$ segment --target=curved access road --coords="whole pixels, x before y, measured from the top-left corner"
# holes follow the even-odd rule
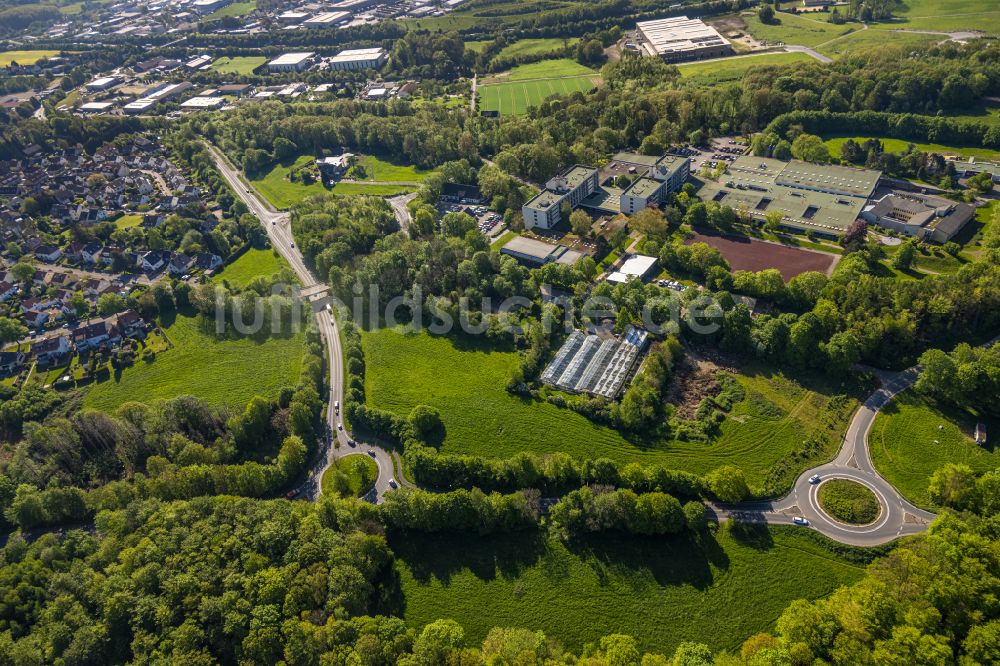
[[[335,318],[330,309],[329,289],[311,273],[293,239],[289,213],[277,211],[242,178],[238,169],[215,147],[206,143],[207,148],[221,174],[252,214],[260,220],[274,249],[288,262],[301,284],[301,294],[313,311],[317,326],[328,350],[329,380],[330,391],[325,417],[327,434],[318,438],[320,450],[305,480],[295,490],[297,495],[316,502],[322,494],[321,480],[323,475],[336,459],[356,453],[364,453],[374,456],[379,472],[374,488],[364,497],[378,504],[393,489],[394,477],[402,480],[401,475],[397,476],[396,470],[403,468],[397,456],[373,444],[355,443],[349,433],[341,427],[340,407],[343,403],[344,387],[344,366],[341,342]]]
[[[838,454],[834,460],[803,472],[797,479],[790,494],[778,500],[742,503],[733,505],[709,504],[709,511],[722,521],[731,518],[747,522],[764,522],[772,524],[792,524],[796,517],[808,520],[809,526],[835,541],[858,546],[874,546],[886,543],[900,537],[923,532],[935,517],[933,513],[920,509],[904,499],[892,485],[877,473],[871,461],[868,443],[868,436],[878,411],[898,393],[912,386],[918,375],[917,367],[895,373],[878,373],[882,386],[871,394],[854,415]],[[848,525],[835,520],[821,508],[818,498],[819,488],[827,481],[838,478],[852,480],[869,488],[876,496],[881,507],[880,515],[873,523],[863,526]],[[814,476],[820,477],[817,483],[811,481]]]

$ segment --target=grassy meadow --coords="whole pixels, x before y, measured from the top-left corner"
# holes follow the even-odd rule
[[[313,156],[303,155],[294,160],[290,160],[277,164],[265,174],[255,176],[250,182],[272,205],[279,209],[288,208],[301,200],[314,195],[327,193],[327,189],[318,180],[307,185],[301,182],[291,182],[287,177],[294,170],[302,168],[314,160]]]
[[[237,289],[242,288],[252,280],[259,276],[269,277],[288,266],[286,262],[271,249],[263,249],[251,248],[213,277],[213,282],[221,284],[224,282]]]
[[[410,626],[418,627],[440,618],[454,619],[464,627],[468,643],[480,642],[494,625],[541,630],[574,652],[610,633],[627,633],[636,637],[641,649],[671,654],[680,641],[704,642],[714,650],[735,649],[752,634],[768,630],[790,601],[801,598],[817,599],[861,577],[863,568],[835,556],[818,544],[818,538],[791,528],[756,527],[735,535],[727,529],[702,537],[643,538],[611,533],[563,543],[532,532],[483,537],[467,534],[390,534],[403,596],[396,608]]]
[[[558,51],[566,47],[574,47],[579,41],[578,37],[564,39],[560,38],[531,38],[519,40],[503,48],[498,54],[497,58],[508,58],[540,55]]]
[[[253,70],[267,62],[267,58],[260,56],[246,56],[244,57],[221,57],[214,61],[212,65],[212,70],[225,74],[236,74],[249,75],[253,73]],[[228,7],[233,7],[236,5],[231,5]]]
[[[794,52],[790,53],[765,53],[757,55],[737,57],[716,61],[700,63],[696,62],[678,65],[679,70],[683,78],[697,78],[699,82],[710,83],[720,83],[738,80],[749,70],[753,68],[771,65],[787,65],[797,63],[803,63],[816,62],[812,57],[804,53]]]
[[[378,476],[378,466],[374,459],[364,454],[354,454],[337,459],[325,472],[321,480],[322,494],[337,493],[344,497],[358,497],[368,492],[373,486]]]
[[[982,147],[968,147],[950,146],[941,144],[914,142],[901,139],[877,137],[856,136],[852,137],[842,136],[826,137],[824,142],[832,157],[839,159],[841,146],[850,139],[860,144],[873,138],[882,142],[886,151],[897,153],[904,152],[911,143],[919,150],[927,152],[933,152],[948,156],[961,156],[989,160],[1000,160],[1000,152]]]
[[[161,325],[172,346],[149,362],[140,360],[134,366],[124,369],[118,376],[82,389],[84,406],[111,412],[127,401],[150,402],[157,399],[167,399],[184,394],[192,394],[218,405],[228,405],[241,409],[256,394],[275,399],[281,387],[296,384],[301,370],[305,338],[304,330],[284,337],[219,339],[214,334],[214,322],[206,323],[201,317],[181,315]]]
[[[0,52],[0,67],[7,67],[15,62],[21,65],[32,65],[44,58],[48,58],[59,55],[59,50],[11,50],[9,51]]]
[[[753,487],[788,485],[807,463],[793,454],[812,435],[822,443],[809,459],[831,458],[857,402],[849,398],[832,398],[829,389],[812,390],[793,380],[759,367],[745,368],[739,379],[746,391],[746,398],[735,407],[712,442],[652,441],[628,441],[615,429],[598,425],[571,410],[510,395],[503,387],[518,364],[517,353],[491,350],[473,341],[468,343],[422,333],[404,334],[397,330],[384,329],[363,334],[366,368],[366,393],[369,404],[406,416],[416,404],[427,404],[441,410],[446,430],[442,451],[504,458],[520,451],[563,452],[582,458],[604,457],[626,462],[660,463],[702,474],[727,463],[742,467]]]
[[[927,493],[928,481],[936,469],[949,462],[969,465],[973,470],[981,472],[1000,467],[1000,452],[977,445],[972,438],[975,421],[974,415],[937,405],[911,390],[899,395],[880,411],[868,436],[872,460],[877,470],[909,500],[918,506],[934,508]]]

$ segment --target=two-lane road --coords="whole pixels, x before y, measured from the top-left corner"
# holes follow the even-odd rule
[[[322,495],[321,481],[323,474],[337,458],[355,454],[365,454],[370,450],[374,453],[379,470],[379,474],[372,492],[366,497],[378,503],[391,488],[390,481],[395,476],[396,460],[392,453],[375,445],[359,442],[352,446],[350,435],[339,427],[342,420],[339,406],[343,405],[344,387],[344,367],[341,341],[325,285],[315,277],[305,264],[303,256],[294,243],[289,213],[274,210],[241,176],[237,168],[214,146],[206,144],[210,154],[223,177],[252,214],[260,220],[273,247],[292,267],[313,310],[318,329],[328,349],[329,381],[330,391],[325,417],[330,437],[319,437],[321,449],[314,465],[298,490],[300,495],[314,501]]]

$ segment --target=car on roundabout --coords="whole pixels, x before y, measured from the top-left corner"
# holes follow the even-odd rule
[[[809,526],[809,521],[805,518],[801,516],[795,516],[792,521],[794,524],[802,526]]]
[[[821,480],[821,478],[819,474],[815,474],[809,478],[809,483],[814,485],[819,483]]]

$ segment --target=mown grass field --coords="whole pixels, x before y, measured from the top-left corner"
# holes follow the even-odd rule
[[[259,276],[269,277],[278,272],[283,268],[287,267],[287,263],[271,249],[263,249],[251,248],[213,277],[213,282],[221,284],[226,281],[232,288],[242,288],[253,279]]]
[[[981,31],[991,34],[1000,34],[1000,7],[995,0],[907,0],[903,2],[897,2],[893,14],[893,20],[873,24],[869,27],[880,30],[890,30],[900,28],[914,30],[955,31],[972,30]]]
[[[482,52],[493,40],[480,40],[478,41],[465,41],[464,44],[466,49],[478,53]]]
[[[803,533],[790,528],[752,529],[752,539],[740,539],[725,530],[699,541],[689,537],[641,538],[617,534],[601,535],[564,544],[533,532],[486,537],[464,534],[390,534],[403,594],[401,614],[409,625],[417,628],[442,617],[455,620],[465,628],[467,643],[477,644],[493,626],[518,627],[540,630],[575,651],[607,634],[623,633],[635,636],[642,649],[670,655],[681,641],[706,642],[714,651],[736,649],[749,635],[768,630],[790,601],[801,598],[817,599],[861,577],[863,569],[831,554]]]
[[[1000,468],[1000,452],[977,445],[971,437],[976,419],[970,414],[936,405],[910,389],[897,396],[876,417],[869,438],[871,456],[876,469],[909,500],[918,506],[934,508],[927,493],[928,480],[935,471],[947,462],[966,464],[978,472]]]
[[[514,43],[507,46],[500,51],[497,57],[503,58],[545,54],[560,50],[566,47],[574,47],[579,41],[579,37],[567,38],[569,39],[553,38],[521,39]]]
[[[124,215],[118,218],[114,222],[117,229],[125,229],[135,227],[141,224],[143,219],[142,215],[135,214],[133,215]]]
[[[370,490],[378,476],[378,465],[370,456],[363,454],[356,454],[339,458],[326,470],[321,480],[322,493],[326,494],[338,492],[338,487],[336,477],[342,475],[343,479],[339,494],[344,497],[358,497]],[[362,471],[358,468],[363,468],[365,479],[362,478]]]
[[[683,78],[698,78],[699,82],[716,83],[738,80],[749,70],[756,67],[771,65],[785,65],[800,63],[817,62],[807,54],[796,52],[791,53],[766,53],[758,55],[729,58],[724,60],[702,63],[691,63],[679,65],[679,70]]]
[[[210,20],[218,19],[228,17],[241,17],[246,15],[255,10],[257,4],[256,0],[248,0],[241,2],[235,2],[219,9],[207,17]]]
[[[419,189],[415,186],[356,183],[338,183],[332,187],[330,191],[335,194],[346,196],[361,195],[387,197],[410,192]]]
[[[498,112],[502,115],[513,115],[525,113],[529,107],[536,106],[549,96],[557,94],[567,94],[578,91],[585,92],[600,84],[600,77],[596,71],[579,64],[572,60],[564,58],[517,66],[506,73],[498,75],[483,82],[479,88],[479,109]]]
[[[862,30],[858,29],[847,35],[833,39],[818,46],[817,50],[825,55],[834,58],[862,50],[877,49],[884,51],[888,48],[911,50],[939,42],[945,38],[940,35],[909,33],[898,31],[888,32],[884,30]],[[874,23],[869,25],[874,28]]]
[[[874,493],[864,485],[847,479],[833,479],[823,483],[819,488],[818,497],[822,508],[834,518],[845,523],[857,525],[866,525],[872,523],[879,517],[881,509],[879,502]]]
[[[671,441],[643,442],[626,440],[617,430],[601,426],[570,410],[509,395],[504,387],[518,363],[517,353],[498,351],[427,334],[404,334],[396,330],[384,329],[363,334],[366,368],[366,393],[369,404],[406,416],[416,404],[427,404],[441,410],[446,429],[442,451],[504,458],[520,451],[563,452],[581,458],[606,457],[620,461],[656,462],[702,474],[727,463],[742,467],[752,485],[761,488],[770,477],[774,486],[790,482],[806,463],[788,459],[813,434],[823,443],[818,457],[831,458],[856,404],[853,399],[832,399],[830,389],[814,390],[762,367],[747,367],[739,379],[746,389],[746,399],[735,406],[730,417],[723,423],[719,436],[710,443]]]
[[[135,365],[122,371],[120,376],[83,388],[84,406],[111,411],[127,401],[149,402],[160,398],[167,399],[184,394],[192,394],[218,405],[228,405],[241,409],[254,396],[276,397],[280,388],[297,383],[301,369],[305,338],[304,330],[284,337],[272,337],[262,340],[248,338],[220,339],[214,335],[214,322],[209,322],[207,332],[200,317],[179,315],[171,321],[162,327],[173,346],[160,354],[151,362],[137,361]]]
[[[314,160],[313,156],[303,155],[292,161],[288,161],[275,165],[268,173],[257,176],[249,181],[275,208],[287,208],[307,197],[318,194],[326,194],[327,190],[320,181],[316,181],[307,185],[301,182],[293,182],[287,179],[288,174]]]
[[[398,182],[411,182],[418,183],[423,181],[434,170],[422,169],[412,165],[402,164],[388,158],[371,155],[366,155],[359,158],[358,163],[365,168],[366,175],[363,180]]]
[[[857,137],[835,136],[826,138],[824,142],[833,157],[839,159],[842,145],[851,139],[860,144],[873,138],[882,142],[886,151],[900,153],[906,150],[909,144],[915,145],[921,151],[938,153],[944,155],[955,155],[990,160],[1000,159],[1000,152],[980,147],[967,147],[949,146],[941,144],[913,142],[900,139],[876,137]]]
[[[15,62],[21,65],[32,65],[42,59],[59,55],[59,51],[55,50],[12,50],[8,51],[0,52],[0,67],[6,67]]]
[[[220,73],[226,73],[246,75],[252,74],[254,69],[264,64],[268,59],[262,56],[245,56],[243,57],[221,57],[214,61],[212,65],[212,69]],[[236,5],[230,5],[227,9],[234,7]]]
[[[757,39],[772,44],[780,43],[815,47],[835,38],[848,34],[858,29],[857,25],[835,25],[828,22],[826,15],[821,15],[817,18],[811,18],[784,13],[778,13],[776,17],[779,23],[773,25],[761,23],[755,11],[752,15],[744,16],[748,32]]]

